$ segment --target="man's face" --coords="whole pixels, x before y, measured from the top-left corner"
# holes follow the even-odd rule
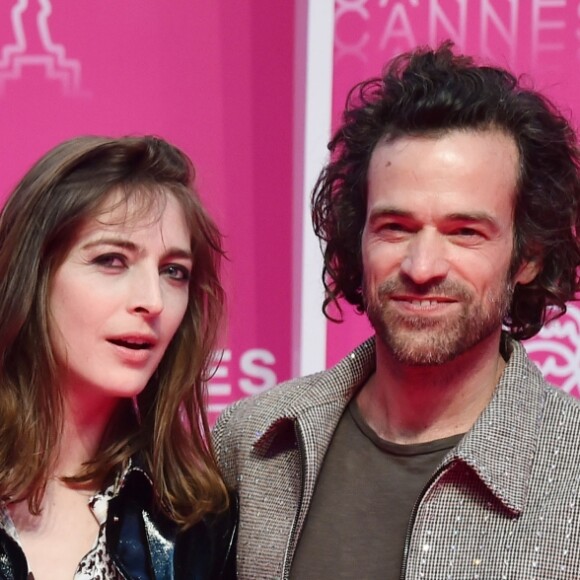
[[[499,336],[503,317],[510,304],[512,287],[518,282],[527,283],[535,276],[535,265],[527,263],[509,280],[509,271],[513,246],[513,211],[517,179],[518,152],[513,139],[498,131],[454,131],[439,137],[406,137],[378,145],[372,155],[369,167],[367,215],[362,240],[365,297],[368,316],[380,340],[396,361],[412,365],[438,365],[449,361],[485,340],[494,340]]]

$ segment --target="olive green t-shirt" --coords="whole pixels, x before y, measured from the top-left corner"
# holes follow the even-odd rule
[[[422,444],[406,445],[395,444],[381,439],[364,421],[355,402],[351,402],[338,425],[324,460],[303,530],[300,536],[290,575],[291,580],[327,579],[388,580],[400,579],[406,533],[415,502],[447,452],[461,440],[462,434]]]

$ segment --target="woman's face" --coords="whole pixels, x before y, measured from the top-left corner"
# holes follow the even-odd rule
[[[168,192],[166,206],[154,207],[149,214],[132,199],[115,207],[118,196],[111,194],[98,218],[90,218],[80,228],[66,257],[54,274],[49,295],[50,333],[61,375],[64,396],[92,406],[108,400],[135,396],[141,392],[156,369],[184,316],[188,302],[188,290],[192,267],[190,236],[179,202]]]

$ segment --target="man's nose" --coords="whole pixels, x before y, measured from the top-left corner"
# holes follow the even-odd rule
[[[449,264],[446,252],[447,250],[444,237],[439,232],[430,230],[421,230],[415,234],[408,244],[405,256],[401,264],[401,271],[410,279],[415,283],[419,285],[443,279],[447,276],[449,269]]]

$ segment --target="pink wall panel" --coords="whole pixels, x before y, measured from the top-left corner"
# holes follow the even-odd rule
[[[4,0],[0,5],[0,195],[2,201],[34,160],[61,140],[80,134],[156,133],[179,145],[191,156],[198,171],[198,187],[224,233],[229,260],[224,270],[229,298],[229,328],[222,363],[210,386],[212,416],[228,402],[265,388],[290,375],[291,327],[291,258],[294,2],[215,0],[121,0]]]

